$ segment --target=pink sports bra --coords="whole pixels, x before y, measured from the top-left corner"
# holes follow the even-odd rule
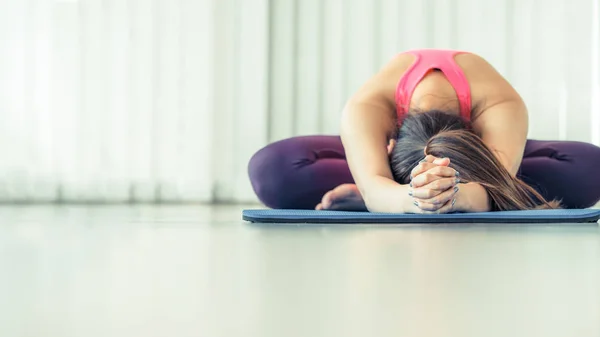
[[[439,69],[446,77],[456,92],[460,108],[460,115],[469,121],[471,112],[471,96],[470,87],[466,77],[458,64],[454,61],[454,56],[465,52],[450,50],[426,49],[404,52],[415,56],[415,61],[407,70],[400,80],[396,90],[395,100],[397,109],[398,119],[400,121],[400,117],[408,112],[412,96],[416,87],[429,71],[433,69]]]

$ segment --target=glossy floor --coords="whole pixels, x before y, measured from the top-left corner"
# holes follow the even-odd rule
[[[598,225],[545,226],[492,225],[399,227],[379,226],[264,226],[245,223],[240,220],[241,206],[89,207],[0,207],[0,337],[140,336],[265,337],[409,336],[503,336],[600,336],[600,229]]]

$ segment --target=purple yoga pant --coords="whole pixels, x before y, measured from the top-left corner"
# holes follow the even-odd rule
[[[353,179],[346,161],[344,149],[339,136],[302,136],[282,140],[268,145],[257,152],[250,160],[248,170],[250,180],[254,190],[260,201],[270,208],[289,209],[314,209],[326,192],[343,183],[353,183]],[[586,208],[595,205],[600,199],[600,147],[588,143],[569,141],[550,141],[528,140],[518,176],[549,200],[559,199],[565,208]]]

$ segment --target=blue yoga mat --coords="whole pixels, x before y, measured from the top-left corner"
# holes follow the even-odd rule
[[[243,220],[260,223],[299,223],[352,224],[420,224],[443,223],[594,223],[600,219],[600,209],[537,210],[523,211],[511,211],[475,213],[429,214],[397,214],[381,213],[334,211],[296,210],[257,210],[243,210],[242,215]]]

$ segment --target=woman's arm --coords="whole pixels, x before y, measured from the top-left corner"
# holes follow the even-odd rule
[[[516,176],[521,164],[522,159],[527,139],[528,127],[528,114],[524,103],[518,98],[512,98],[486,109],[477,121],[480,131],[482,140],[495,155],[512,176]]]
[[[361,102],[350,102],[345,109],[342,120],[341,136],[349,166],[356,184],[364,200],[368,210],[374,212],[388,212],[397,213],[404,212],[408,195],[408,187],[394,182],[390,167],[387,150],[388,136],[392,132],[393,121],[389,116],[389,110],[383,107]]]
[[[516,176],[520,166],[527,138],[528,122],[528,115],[524,103],[517,97],[513,98],[487,108],[476,122],[480,132],[482,140],[495,155],[496,157],[512,176]],[[485,189],[480,185],[476,183],[469,183],[464,186],[457,198],[457,204],[455,209],[466,212],[483,212],[490,211],[489,197]]]
[[[482,140],[496,156],[507,170],[515,177],[521,164],[528,133],[528,113],[525,103],[513,86],[490,64],[480,56],[472,56],[469,60],[476,71],[470,73],[474,96],[478,98],[483,104],[482,111],[473,117],[473,126],[476,132],[481,136]]]
[[[343,112],[340,132],[348,163],[354,179],[369,211],[378,212],[404,212],[409,209],[408,204],[412,204],[408,195],[408,187],[395,182],[390,168],[387,147],[390,138],[395,130],[395,106],[394,97],[397,81],[405,70],[410,64],[405,57],[398,56],[362,86],[346,105]]]
[[[528,112],[526,106],[521,97],[511,84],[485,60],[480,57],[472,57],[472,62],[478,66],[479,71],[472,73],[473,90],[477,96],[481,97],[485,105],[483,109],[473,120],[473,126],[476,132],[480,135],[482,140],[512,176],[516,176],[521,164],[528,133]],[[476,183],[468,183],[463,186],[457,196],[456,209],[467,212],[481,212],[490,210],[489,197],[484,187]]]

